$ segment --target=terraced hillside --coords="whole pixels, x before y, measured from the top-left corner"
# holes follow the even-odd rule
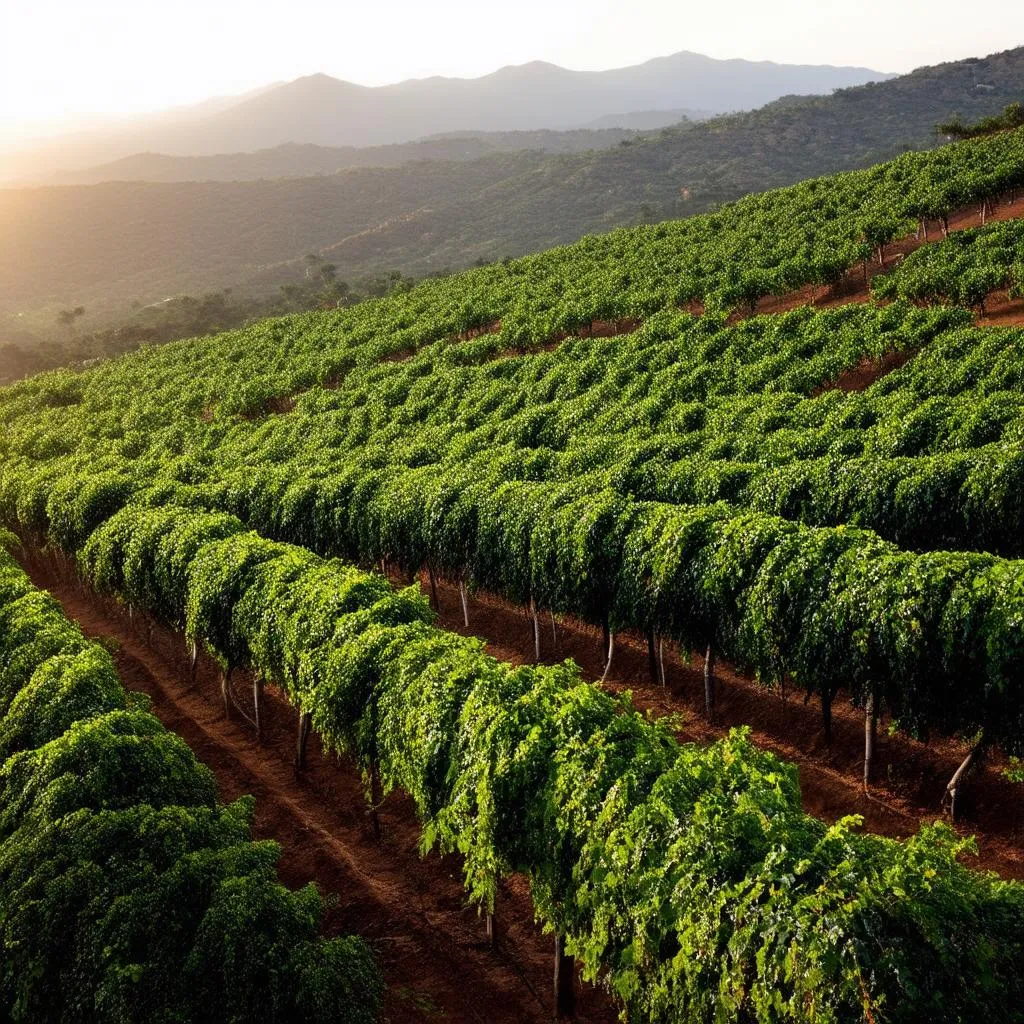
[[[267,321],[248,330],[151,349],[83,372],[45,374],[0,392],[0,518],[31,547],[62,550],[96,589],[174,629],[220,664],[225,710],[240,709],[235,673],[252,672],[254,725],[261,731],[271,681],[297,709],[299,761],[310,731],[363,770],[372,802],[399,788],[414,801],[426,847],[459,852],[470,900],[491,912],[502,877],[525,875],[536,912],[589,980],[602,983],[633,1020],[885,1021],[1021,1019],[1024,888],[963,866],[971,845],[938,823],[901,842],[860,833],[848,818],[828,826],[802,811],[797,771],[738,731],[712,745],[677,742],[671,721],[652,720],[583,678],[575,665],[513,666],[438,625],[418,588],[396,589],[383,574],[438,583],[477,593],[527,609],[538,649],[543,612],[604,630],[607,673],[624,632],[646,638],[654,676],[668,649],[704,654],[708,715],[715,713],[716,660],[725,659],[772,691],[800,690],[817,703],[828,740],[838,707],[864,714],[867,784],[878,722],[914,738],[959,737],[969,752],[947,793],[956,801],[968,770],[984,757],[1024,755],[1024,564],[1021,560],[1024,382],[1021,330],[977,327],[968,308],[901,301],[758,315],[759,302],[816,286],[839,294],[909,232],[943,234],[967,206],[986,217],[1024,186],[1024,133],[1009,132],[743,200],[709,216],[609,235],[443,280],[345,311]],[[839,386],[867,366],[874,381],[859,391]],[[1013,259],[995,287],[1017,287]],[[894,272],[909,278],[914,254]]]

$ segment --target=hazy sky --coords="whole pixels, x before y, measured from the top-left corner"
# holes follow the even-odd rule
[[[577,69],[617,67],[685,49],[715,56],[807,63],[849,64],[903,72],[923,64],[984,54],[1024,44],[1024,2],[1017,0],[843,0],[701,0],[517,0],[498,4],[480,0],[174,0],[0,0],[0,127],[9,132],[17,123],[93,113],[130,113],[189,103],[214,95],[237,93],[275,81],[321,71],[369,86],[435,74],[475,77],[507,64],[542,59]]]

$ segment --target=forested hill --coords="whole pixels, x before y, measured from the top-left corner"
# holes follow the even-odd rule
[[[563,131],[460,132],[403,143],[362,147],[332,147],[291,143],[251,152],[225,153],[203,156],[175,156],[158,153],[139,153],[107,164],[50,175],[49,179],[23,183],[28,185],[91,184],[112,181],[180,182],[193,181],[237,181],[332,174],[345,169],[360,167],[394,167],[416,161],[468,161],[496,153],[533,150],[555,153],[575,153],[608,148],[638,135],[638,129],[612,127]],[[683,120],[686,115],[680,112],[671,116],[671,124]]]
[[[829,97],[784,99],[753,112],[667,130],[610,150],[566,156],[522,151],[458,163],[418,163],[398,168],[354,170],[326,177],[247,183],[119,184],[0,191],[0,236],[18,241],[0,251],[0,342],[8,332],[51,329],[57,308],[85,304],[89,318],[83,330],[117,316],[133,301],[152,302],[178,292],[232,287],[264,292],[303,275],[301,259],[309,251],[322,251],[344,279],[387,268],[418,275],[538,250],[617,226],[698,212],[741,195],[838,170],[864,166],[908,148],[923,148],[935,143],[934,124],[955,113],[969,120],[995,113],[1024,95],[1024,47],[999,54],[925,69],[887,82],[842,90]]]

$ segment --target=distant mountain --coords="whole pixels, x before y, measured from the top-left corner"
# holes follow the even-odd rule
[[[235,153],[206,156],[170,156],[165,154],[143,153],[87,169],[60,172],[37,184],[94,184],[110,181],[184,182],[189,181],[239,181],[332,174],[342,170],[360,167],[393,167],[422,160],[468,161],[493,153],[533,150],[551,153],[576,153],[607,148],[637,137],[639,133],[628,129],[609,128],[598,130],[495,132],[469,132],[383,146],[365,147],[323,147],[310,144],[288,144],[252,153]]]
[[[148,303],[181,293],[199,294],[233,286],[236,295],[268,294],[284,283],[303,280],[305,253],[318,252],[337,267],[338,277],[349,281],[394,268],[417,276],[539,250],[622,225],[698,213],[747,193],[884,160],[904,150],[935,145],[934,125],[956,113],[970,123],[1024,98],[1024,47],[988,57],[930,67],[890,81],[842,90],[828,97],[783,98],[761,109],[626,139],[606,149],[584,153],[498,152],[462,162],[420,161],[395,167],[352,169],[334,175],[265,181],[166,184],[134,183],[0,190],[0,259],[0,345],[7,329],[54,333],[59,309],[85,305],[90,330],[123,316],[132,302]]]
[[[598,130],[618,128],[640,131],[652,131],[679,124],[684,121],[703,120],[713,116],[713,112],[676,108],[678,109],[635,111],[616,114],[606,114],[578,127],[587,130]]]
[[[867,69],[714,59],[684,51],[634,66],[598,72],[571,71],[542,61],[507,67],[477,79],[435,77],[367,88],[317,73],[225,105],[216,100],[213,112],[199,108],[155,116],[150,123],[49,141],[18,153],[8,153],[0,166],[0,180],[11,181],[112,161],[140,152],[193,156],[255,151],[290,143],[305,143],[328,147],[381,145],[409,141],[429,135],[470,130],[499,131],[572,128],[605,116],[639,111],[695,109],[716,113],[754,108],[786,94],[823,94],[834,89],[892,77]]]

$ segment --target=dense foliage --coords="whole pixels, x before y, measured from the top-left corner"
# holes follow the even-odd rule
[[[434,630],[421,598],[353,566],[386,562],[407,572],[429,570],[519,602],[720,652],[773,686],[794,683],[819,696],[825,716],[839,691],[917,735],[941,729],[1024,753],[1023,360],[1021,331],[977,330],[964,309],[869,305],[730,321],[728,310],[806,284],[833,282],[916,221],[999,196],[1024,184],[1024,133],[1007,133],[750,199],[705,218],[585,240],[577,245],[421,286],[346,310],[279,319],[213,338],[170,344],[77,373],[46,374],[0,391],[0,519],[32,544],[60,546],[99,588],[152,613],[206,646],[228,673],[243,665],[280,684],[330,747],[350,753],[372,779],[410,792],[424,821],[424,843],[462,852],[471,896],[490,905],[502,873],[525,872],[540,916],[619,997],[633,1020],[812,1021],[1020,1020],[1023,892],[958,865],[966,846],[938,826],[901,845],[856,834],[848,820],[829,829],[802,814],[794,771],[737,735],[708,749],[687,746],[580,678],[574,667],[512,668],[484,656],[480,643]],[[860,393],[834,386],[892,356],[907,363]]]
[[[434,629],[418,588],[396,593],[383,578],[247,532],[241,521],[164,502],[127,504],[81,541],[80,564],[96,585],[181,626],[228,667],[246,666],[283,687],[330,748],[346,752],[388,789],[399,786],[412,796],[424,824],[424,845],[460,851],[471,898],[492,907],[498,878],[513,871],[527,875],[538,915],[582,962],[587,978],[604,980],[635,1021],[969,1021],[980,1013],[998,1021],[1020,1020],[1024,982],[1017,967],[1024,950],[1024,887],[972,872],[956,860],[971,847],[939,824],[902,843],[860,835],[852,818],[828,827],[802,813],[795,769],[754,748],[741,731],[708,748],[676,743],[667,724],[645,720],[628,703],[582,681],[574,665],[515,668],[483,654],[482,642]]]
[[[976,229],[953,232],[943,240],[915,250],[890,273],[875,277],[872,282],[873,293],[880,298],[895,298],[927,302],[945,302],[984,309],[985,299],[994,292],[1005,289],[1011,298],[1024,297],[1024,222],[1013,220],[986,225]]]
[[[0,944],[0,1016],[9,1021],[124,1022],[151,1021],[235,1022],[348,1021],[369,1023],[376,1019],[382,991],[380,974],[365,943],[355,938],[318,939],[322,902],[313,885],[293,893],[276,882],[277,845],[250,839],[251,799],[219,806],[213,777],[177,736],[165,730],[138,696],[124,693],[107,649],[83,636],[47,594],[35,589],[5,551],[0,551]]]
[[[997,132],[1016,129],[1024,126],[1024,104],[1014,102],[1006,107],[1001,113],[986,117],[973,124],[965,124],[958,116],[937,125],[936,130],[941,134],[957,139],[967,139]]]
[[[894,305],[757,317],[734,326],[681,314],[661,314],[627,337],[568,339],[553,352],[503,357],[501,334],[436,344],[405,360],[376,362],[377,353],[404,340],[370,333],[365,344],[327,347],[317,319],[280,322],[211,343],[166,348],[83,375],[40,378],[8,391],[2,409],[8,428],[0,486],[0,517],[75,552],[103,519],[143,489],[153,506],[169,500],[232,513],[263,534],[351,560],[433,570],[507,597],[618,628],[652,629],[688,648],[710,645],[773,686],[790,680],[821,697],[825,715],[839,687],[857,704],[889,709],[900,726],[921,737],[933,730],[985,735],[1011,752],[1024,750],[1024,650],[1018,640],[1023,512],[1017,439],[1024,428],[1019,332],[984,332],[966,326],[965,312]],[[812,391],[863,360],[919,348],[919,356],[863,394]],[[333,362],[338,383],[328,390],[313,385]]]

